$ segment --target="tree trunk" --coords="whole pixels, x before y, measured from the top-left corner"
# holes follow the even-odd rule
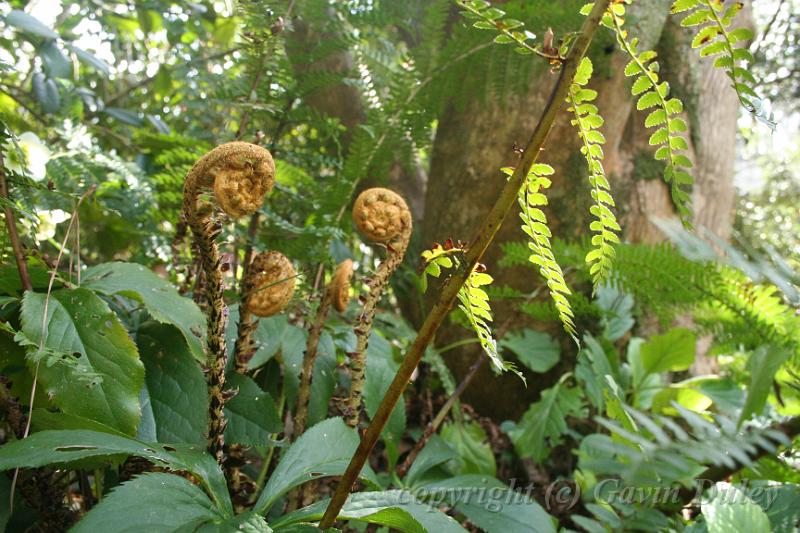
[[[499,168],[517,163],[513,147],[528,139],[556,77],[544,67],[535,73],[526,92],[462,108],[452,102],[440,118],[433,147],[426,199],[423,242],[470,238],[500,191],[505,179]],[[690,151],[687,155],[693,160],[695,225],[707,227],[724,238],[728,237],[733,218],[734,193],[732,184],[736,126],[737,100],[725,73],[711,66],[711,59],[700,60],[690,47],[691,31],[680,27],[678,18],[668,17],[669,2],[636,2],[630,7],[626,25],[631,35],[640,38],[639,50],[657,49],[663,77],[670,82],[673,94],[684,101]],[[610,180],[625,241],[653,243],[664,239],[651,219],[677,217],[662,177],[663,165],[654,162],[642,111],[636,111],[623,70],[627,61],[611,38],[595,43],[590,53],[596,69],[590,86],[599,92],[597,104],[606,124],[601,129],[606,138],[604,167]],[[549,195],[550,205],[547,214],[554,237],[569,240],[588,233],[590,196],[587,172],[570,119],[565,110],[558,125],[553,131],[539,160],[557,169]],[[518,417],[536,397],[574,365],[575,349],[571,342],[563,340],[561,362],[547,374],[528,375],[528,389],[514,375],[495,376],[486,364],[463,397],[482,413],[499,420]],[[515,215],[502,226],[496,242],[484,258],[497,286],[506,285],[528,293],[543,283],[535,267],[500,268],[501,243],[525,239]],[[511,320],[516,327],[540,327],[503,300],[492,302],[496,326]],[[458,379],[464,375],[478,353],[474,348],[448,352],[447,361]],[[440,330],[438,344],[443,345],[471,334],[454,324]],[[573,28],[556,28],[556,33],[569,31]],[[568,2],[578,9],[583,2]],[[542,0],[542,10],[551,4]],[[540,34],[545,28],[531,28]],[[548,332],[559,335],[556,327]],[[521,115],[526,121],[514,120]],[[504,400],[487,402],[488,398]]]

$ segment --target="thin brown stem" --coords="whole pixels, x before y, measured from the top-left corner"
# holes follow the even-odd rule
[[[20,239],[17,229],[13,211],[10,206],[6,205],[4,211],[6,222],[13,252],[19,273],[23,291],[32,291],[32,285]],[[4,156],[0,149],[0,195],[6,202],[10,202],[10,198],[7,185],[4,163],[3,164]]]
[[[293,434],[296,439],[305,431],[307,420],[313,370],[316,359],[320,337],[332,303],[330,293],[326,290],[323,295],[319,305],[313,322],[310,327],[301,372],[301,380],[298,393]]]
[[[494,238],[500,227],[517,201],[518,191],[524,184],[531,167],[536,161],[563,105],[578,66],[597,30],[601,19],[612,0],[597,1],[594,5],[560,70],[560,75],[542,115],[517,165],[468,250],[464,266],[452,275],[445,284],[437,302],[430,311],[381,402],[371,422],[364,432],[359,445],[331,499],[320,524],[321,530],[331,527],[336,519],[361,471],[412,375],[439,327],[445,319],[457,297],[458,292]]]

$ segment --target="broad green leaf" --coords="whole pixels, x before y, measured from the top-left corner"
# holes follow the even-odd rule
[[[457,457],[455,450],[439,435],[433,434],[412,464],[403,481],[406,486],[413,487],[422,479],[424,475],[432,469],[445,463],[448,461]]]
[[[145,367],[145,384],[156,442],[201,444],[205,443],[208,424],[208,390],[204,375],[189,349],[180,331],[173,326],[149,321],[137,331],[137,343],[141,357]]]
[[[135,432],[140,417],[139,392],[144,380],[144,368],[140,360],[136,347],[117,318],[104,301],[86,288],[54,290],[50,295],[46,321],[45,348],[66,354],[62,357],[34,352],[28,353],[28,365],[33,373],[37,365],[37,356],[43,359],[39,365],[39,379],[54,403],[65,412],[98,421],[130,434]],[[46,295],[27,291],[23,300],[21,315],[23,332],[37,344],[41,338]]]
[[[790,484],[778,485],[765,483],[748,491],[748,497],[761,507],[767,515],[770,521],[773,533],[796,533],[798,521],[800,521],[800,486],[796,484]],[[775,479],[771,477],[767,479]]]
[[[562,435],[566,432],[567,428],[565,417],[569,415],[577,415],[582,413],[581,392],[578,388],[566,388],[565,381],[570,377],[567,373],[555,386],[542,392],[540,400],[530,406],[518,424],[510,433],[511,439],[519,455],[526,458],[531,458],[535,461],[540,461],[547,457],[554,446],[559,443]]]
[[[11,441],[0,448],[0,471],[16,468],[34,468],[52,464],[59,465],[66,465],[82,459],[94,457],[110,457],[118,455],[132,455],[145,458],[156,465],[172,469],[191,472],[197,476],[218,507],[226,513],[231,513],[232,509],[225,479],[215,460],[201,448],[183,445],[169,446],[150,444],[131,438],[107,433],[87,430],[39,431],[22,440]]]
[[[473,421],[468,423],[451,423],[445,424],[441,431],[441,436],[457,453],[455,471],[458,475],[475,474],[492,476],[496,475],[496,464],[494,454],[485,431],[478,423]]]
[[[67,44],[66,48],[75,54],[80,61],[92,67],[103,74],[108,75],[110,72],[110,66],[104,61],[93,54],[78,47]]]
[[[142,302],[152,317],[157,321],[174,325],[181,331],[195,358],[202,362],[206,359],[203,347],[206,328],[204,316],[194,302],[179,295],[177,291],[171,284],[143,266],[133,263],[111,262],[89,268],[84,275],[82,286],[103,294],[111,295],[118,294]]]
[[[22,11],[14,9],[5,18],[6,23],[25,32],[49,39],[58,39],[58,34],[36,18]]]
[[[331,336],[328,332],[323,332],[319,342],[316,360],[314,365],[308,413],[308,424],[313,425],[325,419],[328,413],[328,406],[335,389],[337,376],[336,372],[337,362],[335,345]]]
[[[339,418],[331,418],[312,426],[291,445],[281,459],[261,493],[253,509],[256,513],[265,514],[279,497],[300,484],[319,477],[341,475],[345,470],[359,443],[359,438],[354,429],[350,428]],[[374,481],[374,474],[367,465],[361,473],[363,477]]]
[[[31,83],[34,96],[36,100],[40,105],[43,111],[48,114],[56,113],[61,108],[61,99],[58,86],[54,80],[46,77],[43,73],[37,72],[32,77]]]
[[[645,374],[673,371],[680,371],[688,369],[695,360],[695,348],[696,338],[693,332],[685,328],[674,328],[661,335],[653,336],[641,346],[640,354],[643,368]]]
[[[747,366],[750,373],[750,381],[744,406],[738,421],[740,425],[752,416],[760,413],[764,407],[772,387],[775,374],[792,353],[785,347],[770,345],[761,347],[752,354],[747,362]]]
[[[39,54],[45,71],[50,78],[67,78],[71,77],[72,71],[72,63],[57,45],[55,41],[51,40],[42,45],[39,50]]]
[[[535,501],[522,492],[517,492],[491,476],[465,475],[427,485],[424,488],[431,502],[447,502],[479,528],[488,533],[556,533],[555,520]]]
[[[197,533],[229,533],[233,532],[252,533],[270,533],[273,531],[262,517],[251,511],[246,511],[236,516],[222,520],[216,520],[202,525],[197,531]],[[320,531],[315,528],[315,531]]]
[[[363,492],[351,494],[338,516],[338,520],[351,520],[382,525],[406,533],[463,533],[467,531],[452,518],[439,511],[436,507],[420,502],[409,492],[398,490],[377,492]],[[282,531],[282,528],[298,522],[312,522],[320,520],[329,502],[327,499],[315,503],[310,506],[281,517],[272,524],[276,532]]]
[[[703,412],[710,407],[713,400],[701,392],[691,387],[678,384],[674,384],[661,390],[654,395],[652,402],[652,409],[655,413],[659,413],[674,416],[678,416],[678,412],[672,405],[672,401],[692,411],[699,412]]]
[[[229,372],[226,379],[226,388],[231,390],[238,389],[238,393],[229,401],[225,405],[225,414],[228,424],[225,433],[226,442],[247,445],[265,445],[270,442],[270,435],[281,431],[283,425],[272,397],[258,386],[250,377],[234,372]]]
[[[108,533],[142,531],[153,532],[172,532],[185,528],[195,528],[203,523],[221,516],[208,497],[201,489],[184,478],[176,475],[163,473],[147,473],[125,483],[114,489],[106,496],[70,530],[75,533]]]
[[[709,502],[702,504],[701,509],[707,525],[708,533],[728,533],[736,531],[759,533],[767,533],[771,531],[769,519],[762,509],[735,487],[724,483],[718,483],[716,496]]]
[[[114,107],[107,107],[102,110],[102,112],[123,123],[134,126],[139,127],[143,126],[143,120],[138,113],[125,109]]]
[[[528,329],[524,329],[519,332],[513,332],[506,335],[499,343],[501,347],[511,350],[523,364],[534,372],[543,373],[551,369],[558,361],[560,357],[560,347],[557,341],[547,333]]]

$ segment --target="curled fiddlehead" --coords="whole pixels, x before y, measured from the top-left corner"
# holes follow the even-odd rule
[[[237,339],[234,352],[237,371],[244,373],[255,350],[252,334],[258,323],[252,319],[252,315],[262,318],[272,316],[282,311],[294,296],[296,271],[290,260],[278,251],[258,253],[247,268],[243,287],[244,297],[240,306]]]
[[[222,228],[215,216],[215,203],[230,217],[238,217],[254,212],[261,206],[264,197],[272,188],[274,181],[274,163],[268,150],[249,143],[231,142],[217,147],[198,160],[188,173],[184,186],[184,215],[193,235],[195,250],[199,257],[204,279],[203,287],[205,308],[207,315],[207,379],[209,390],[209,450],[221,463],[223,455],[225,421],[223,410],[225,399],[224,390],[226,355],[224,337],[227,308],[224,303],[221,261],[219,250],[215,240]]]
[[[332,279],[328,287],[327,293],[331,299],[333,307],[340,313],[344,312],[351,298],[351,280],[354,269],[352,260],[346,259],[337,266]]]
[[[392,191],[382,188],[372,188],[362,192],[355,201],[352,214],[354,222],[360,233],[372,241],[385,244],[388,254],[369,283],[370,290],[365,299],[362,311],[357,318],[354,329],[357,339],[355,351],[350,354],[350,364],[351,386],[346,411],[346,418],[349,425],[356,426],[360,417],[361,403],[366,365],[366,350],[376,308],[392,274],[401,263],[411,237],[412,225],[411,213],[402,197]]]

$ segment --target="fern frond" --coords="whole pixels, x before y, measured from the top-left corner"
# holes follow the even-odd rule
[[[600,418],[596,421],[608,430],[616,439],[606,435],[594,435],[590,437],[592,449],[592,456],[582,456],[580,466],[597,474],[616,476],[635,486],[662,487],[692,479],[702,466],[732,467],[750,466],[761,450],[774,454],[779,446],[790,444],[783,432],[768,428],[750,428],[740,431],[735,421],[721,415],[714,415],[713,422],[677,404],[673,404],[681,417],[675,418],[648,415],[625,405],[625,412],[630,422],[627,429],[616,421]]]
[[[590,58],[584,58],[579,66],[569,90],[567,101],[569,105],[568,111],[572,112],[574,117],[571,123],[578,128],[578,135],[583,145],[580,150],[583,154],[588,166],[594,204],[589,210],[597,219],[590,224],[590,228],[594,233],[592,240],[593,249],[586,255],[585,260],[590,266],[590,272],[595,290],[609,276],[615,251],[614,245],[620,243],[618,235],[614,232],[621,230],[612,209],[615,204],[610,192],[610,185],[606,177],[603,166],[603,146],[605,139],[599,128],[604,122],[595,105],[591,103],[597,96],[596,91],[585,88],[592,75],[593,67]]]
[[[760,98],[753,88],[757,83],[755,77],[744,67],[738,65],[742,62],[752,65],[755,61],[752,53],[745,47],[736,47],[738,43],[753,39],[753,33],[750,29],[742,27],[730,30],[731,23],[744,5],[740,2],[730,2],[728,6],[721,0],[677,0],[672,4],[671,13],[675,14],[688,12],[681,21],[683,27],[700,27],[692,42],[692,49],[698,49],[701,57],[719,56],[714,59],[714,67],[723,68],[732,81],[732,85],[742,106],[757,119],[765,123],[774,131],[777,124],[764,109]]]
[[[638,97],[636,106],[638,110],[657,108],[649,113],[645,121],[645,128],[656,128],[649,138],[649,144],[657,147],[654,157],[666,163],[664,179],[670,187],[672,200],[685,227],[691,227],[691,199],[689,189],[693,183],[693,177],[687,172],[693,165],[690,159],[680,152],[688,149],[688,145],[681,133],[687,130],[686,122],[677,115],[683,111],[683,104],[679,99],[669,96],[670,88],[667,82],[660,82],[658,72],[659,66],[655,60],[656,52],[651,50],[638,52],[638,38],[629,39],[627,30],[623,29],[625,9],[623,4],[618,3],[612,5],[602,23],[614,31],[620,48],[631,59],[624,70],[625,76],[635,78],[631,90],[632,95]]]
[[[561,58],[557,50],[549,50],[540,45],[533,45],[529,43],[536,37],[533,33],[523,29],[524,25],[522,21],[506,16],[504,11],[492,6],[488,0],[456,0],[456,4],[463,9],[462,15],[469,19],[475,20],[473,27],[484,30],[492,30],[500,33],[494,39],[494,43],[514,45],[514,51],[523,55],[535,54],[554,62],[559,62]]]
[[[483,287],[488,286],[494,279],[483,271],[482,265],[476,265],[457,295],[459,302],[459,307],[466,317],[470,327],[475,332],[484,351],[498,372],[510,370],[519,376],[524,381],[522,374],[515,368],[513,364],[504,360],[497,351],[497,343],[493,336],[490,324],[493,320],[491,309],[489,303],[489,297]],[[438,244],[433,249],[424,251],[422,257],[426,264],[422,274],[423,292],[427,287],[427,276],[440,277],[443,271],[460,266],[459,255],[465,251],[461,248],[455,247],[445,248]]]
[[[554,256],[550,239],[552,235],[547,225],[547,218],[541,207],[547,205],[547,198],[541,191],[551,186],[551,180],[545,177],[554,174],[554,169],[546,164],[534,164],[529,172],[525,183],[518,193],[518,202],[521,208],[522,230],[529,236],[528,247],[531,252],[529,261],[539,267],[539,271],[545,280],[563,326],[565,330],[579,346],[573,311],[567,298],[572,293],[566,284],[562,270]],[[513,173],[513,168],[505,167],[500,170],[509,176]]]

